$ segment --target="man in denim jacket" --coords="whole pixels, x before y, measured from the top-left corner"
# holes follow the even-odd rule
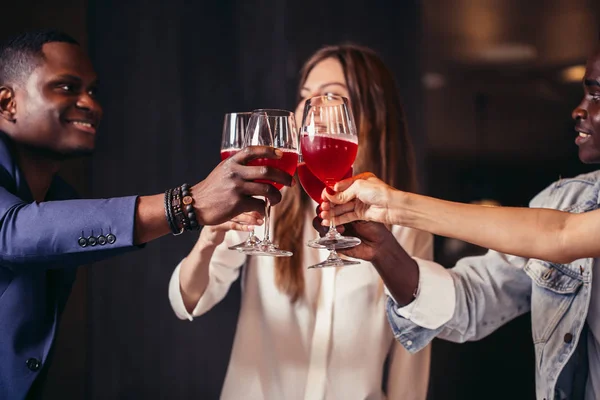
[[[592,331],[600,325],[600,321],[589,321],[600,317],[600,293],[592,294],[592,270],[596,260],[591,258],[581,259],[569,264],[556,264],[489,251],[486,255],[461,259],[450,271],[431,261],[417,260],[420,275],[418,296],[408,305],[402,308],[390,298],[387,307],[389,321],[395,336],[409,352],[415,352],[426,346],[435,336],[456,342],[481,339],[511,320],[529,311],[532,316],[532,329],[536,359],[536,391],[538,399],[597,399],[593,385],[597,375],[588,381],[588,355],[598,360],[596,336],[588,333],[588,323]],[[573,212],[585,212],[597,208],[600,185],[600,170],[592,173],[555,182],[535,197],[529,207],[553,208]],[[585,398],[586,382],[589,386],[587,391],[593,393]],[[593,368],[600,368],[596,363]]]
[[[458,342],[483,338],[511,320],[529,311],[532,315],[532,328],[536,359],[536,391],[538,400],[578,399],[595,400],[600,398],[600,274],[592,274],[598,259],[589,258],[577,260],[569,264],[556,264],[533,259],[527,259],[491,251],[483,256],[461,259],[454,268],[448,270],[435,262],[411,259],[400,246],[387,239],[386,231],[380,224],[366,223],[355,223],[345,228],[363,239],[363,245],[342,252],[351,256],[370,260],[378,270],[392,296],[387,303],[388,318],[396,338],[409,352],[417,352],[436,337]],[[584,82],[584,98],[573,113],[578,135],[579,157],[583,163],[600,163],[600,49],[588,60]],[[600,170],[571,179],[561,180],[549,186],[531,201],[530,207],[550,208],[579,213],[598,209],[600,185]]]

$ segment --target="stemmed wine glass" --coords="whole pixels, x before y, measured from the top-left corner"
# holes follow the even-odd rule
[[[358,141],[357,130],[347,98],[330,94],[311,98],[305,104],[300,135],[301,152],[306,166],[314,176],[326,186],[330,188],[345,177],[355,160],[358,149]],[[359,262],[341,259],[335,250],[353,247],[361,243],[359,238],[342,236],[337,230],[332,217],[329,230],[324,237],[310,241],[308,246],[320,248],[325,247],[331,251],[327,260],[309,267],[314,268],[333,266],[355,265]]]
[[[313,201],[320,205],[323,201],[321,195],[326,186],[309,170],[304,161],[301,151],[300,150],[298,157],[297,175],[300,183],[304,190]],[[353,168],[351,167],[347,172],[342,179],[346,179],[353,176]],[[325,248],[325,245],[319,247]]]
[[[221,148],[221,159],[222,161],[238,153],[244,147],[244,138],[246,133],[246,129],[251,116],[253,112],[238,112],[234,113],[229,113],[225,114],[222,137]],[[255,234],[253,229],[248,237],[246,241],[237,244],[229,247],[230,250],[236,250],[250,254],[259,251],[260,240]]]
[[[298,155],[298,137],[293,113],[285,110],[267,109],[260,109],[253,112],[248,123],[246,135],[244,141],[244,146],[269,146],[282,150],[283,154],[280,159],[273,159],[261,158],[250,161],[247,165],[262,166],[269,166],[283,171],[293,176],[297,167]],[[292,252],[280,249],[270,240],[270,212],[271,206],[269,200],[265,197],[265,206],[264,237],[259,246],[259,251],[251,254],[281,257],[292,256]],[[267,181],[279,190],[284,186],[275,182]],[[257,182],[265,182],[261,180]]]

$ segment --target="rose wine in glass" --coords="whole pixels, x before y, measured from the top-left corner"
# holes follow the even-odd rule
[[[334,186],[338,181],[342,180],[347,172],[351,167],[355,160],[358,148],[357,139],[340,135],[329,135],[325,134],[311,136],[304,133],[301,137],[301,145],[303,157],[307,166],[310,170],[321,182],[330,187]]]
[[[225,115],[222,137],[221,148],[221,160],[223,161],[237,154],[243,147],[244,139],[248,122],[249,122],[252,112],[238,112],[236,113],[229,113]],[[239,251],[250,254],[258,249],[261,240],[254,234],[254,230],[252,230],[246,241],[237,244],[229,247],[229,249]]]
[[[247,127],[247,132],[244,141],[244,146],[270,146],[282,150],[283,154],[280,159],[258,159],[251,161],[247,165],[271,166],[294,176],[298,161],[298,138],[294,115],[291,111],[268,109],[260,109],[253,112]],[[259,246],[259,252],[253,252],[254,255],[260,255],[280,257],[293,256],[292,252],[280,249],[270,240],[270,210],[271,206],[269,200],[265,198],[265,223],[264,237]],[[262,183],[270,183],[279,190],[283,187],[275,182],[264,181]]]
[[[331,188],[343,178],[354,162],[358,151],[358,138],[355,124],[347,98],[335,95],[326,95],[311,98],[306,101],[302,121],[300,142],[303,159],[309,171],[326,186]],[[324,261],[308,268],[315,268],[359,264],[359,262],[343,259],[338,256],[335,250],[353,247],[361,243],[360,238],[343,236],[337,230],[332,219],[329,230],[325,236],[308,242],[308,246],[320,248],[325,247],[330,250],[330,256]]]
[[[241,149],[228,149],[226,150],[221,150],[221,161],[223,161],[234,155],[238,153]]]
[[[250,161],[247,165],[254,166],[266,166],[275,168],[283,171],[293,176],[295,172],[297,165],[298,155],[297,150],[292,150],[283,148],[285,149],[280,149],[284,152],[282,158],[278,159],[273,159],[261,158]],[[284,185],[272,181],[257,180],[257,182],[266,183],[270,183],[280,191]]]
[[[303,160],[300,160],[297,168],[297,172],[299,180],[304,190],[309,196],[312,199],[319,204],[323,202],[321,195],[326,186],[326,185],[317,178],[308,168]],[[354,169],[350,168],[341,180],[346,179],[352,177]]]

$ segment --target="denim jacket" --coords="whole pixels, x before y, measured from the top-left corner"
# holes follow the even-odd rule
[[[586,320],[590,300],[593,258],[580,259],[568,264],[559,264],[533,259],[528,259],[490,251],[482,256],[463,258],[450,270],[456,293],[454,314],[448,322],[436,329],[426,329],[398,315],[397,306],[390,298],[387,304],[387,314],[396,339],[410,352],[416,352],[425,346],[436,336],[456,343],[481,339],[512,319],[531,310],[533,340],[535,348],[536,372],[536,396],[538,400],[583,399],[588,372]],[[530,207],[556,209],[578,213],[597,209],[600,184],[600,170],[573,178],[557,181],[536,196],[530,203]]]

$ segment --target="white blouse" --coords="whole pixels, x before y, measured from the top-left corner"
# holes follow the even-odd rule
[[[221,396],[225,400],[322,400],[338,399],[377,400],[382,399],[425,400],[428,383],[430,354],[429,347],[414,355],[409,354],[394,338],[385,316],[385,296],[381,279],[372,264],[363,261],[360,265],[332,268],[304,270],[306,296],[291,304],[288,296],[277,289],[274,279],[274,258],[249,256],[226,248],[245,240],[247,233],[228,231],[224,242],[215,249],[209,268],[209,282],[205,292],[191,314],[186,311],[180,290],[179,265],[174,270],[169,287],[169,297],[173,310],[179,318],[190,320],[205,313],[223,299],[242,270],[242,303],[230,361]],[[411,256],[432,260],[433,239],[430,234],[404,227],[392,226],[392,233]],[[325,259],[328,251],[304,247],[304,265],[309,266]],[[317,237],[312,225],[315,207],[307,208],[302,243]],[[390,361],[387,395],[382,390],[384,363],[389,355]],[[256,234],[262,238],[263,229],[257,227]]]

